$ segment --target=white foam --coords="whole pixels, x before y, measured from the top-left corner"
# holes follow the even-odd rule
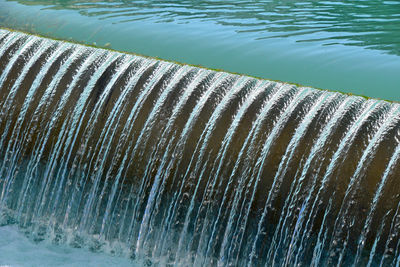
[[[90,252],[89,250],[69,247],[65,245],[55,245],[45,241],[39,243],[35,243],[18,230],[17,226],[4,226],[0,228],[0,267],[7,266],[11,267],[30,266],[98,266],[102,266],[106,267],[111,266],[136,266],[133,262],[126,258],[115,257],[101,253]]]

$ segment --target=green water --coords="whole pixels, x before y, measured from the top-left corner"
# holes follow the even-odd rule
[[[78,41],[151,56],[271,79],[298,83],[315,87],[342,91],[391,100],[400,101],[400,1],[205,1],[8,1],[0,0],[0,25],[53,37]]]

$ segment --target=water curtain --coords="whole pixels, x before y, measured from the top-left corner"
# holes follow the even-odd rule
[[[1,225],[16,224],[36,241],[47,240],[128,257],[149,264],[165,266],[201,266],[364,265],[373,266],[398,264],[400,260],[400,186],[400,104],[393,103],[220,72],[42,38],[0,29],[0,221]]]

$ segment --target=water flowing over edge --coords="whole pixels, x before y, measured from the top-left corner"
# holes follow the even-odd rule
[[[35,240],[51,239],[55,243],[62,243],[128,257],[146,264],[191,266],[352,265],[398,265],[400,261],[400,189],[397,185],[400,169],[400,104],[393,103],[247,77],[82,46],[0,29],[0,212],[2,225],[17,224]]]

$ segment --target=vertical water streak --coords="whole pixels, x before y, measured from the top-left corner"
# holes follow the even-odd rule
[[[297,127],[295,133],[294,133],[280,162],[279,166],[272,183],[260,221],[257,235],[260,235],[261,228],[261,224],[264,220],[268,213],[268,209],[270,209],[272,205],[272,201],[275,199],[285,176],[288,167],[290,162],[294,155],[294,153],[299,144],[300,140],[303,138],[311,123],[315,117],[318,111],[322,108],[324,104],[328,104],[338,96],[334,94],[327,93],[323,96],[320,96],[318,100],[314,103],[312,107],[304,117],[301,122]],[[275,231],[274,237],[271,242],[271,246],[267,255],[271,255],[271,249],[274,247],[278,251],[281,245],[282,240],[279,231],[282,222],[283,226],[284,227],[283,215],[285,210],[288,205],[288,201],[290,198],[293,185],[297,182],[295,179],[292,182],[292,187],[291,187],[282,209],[281,217],[279,219],[278,225]],[[290,245],[289,248],[287,256],[291,255],[290,254]],[[271,262],[275,262],[275,257],[274,255]],[[286,218],[284,220],[290,216],[291,215],[286,215]],[[280,238],[277,241],[276,238]]]
[[[333,156],[332,157],[330,162],[324,175],[321,180],[321,184],[319,188],[316,196],[313,201],[309,218],[306,223],[306,228],[311,228],[311,226],[307,227],[309,225],[313,224],[315,217],[312,216],[320,204],[319,203],[321,195],[325,190],[333,171],[335,167],[339,166],[343,162],[340,162],[340,157],[345,154],[348,150],[355,137],[359,130],[364,124],[369,117],[375,112],[376,112],[384,105],[378,101],[372,100],[374,101],[367,101],[364,105],[363,112],[358,116],[356,116],[350,127],[346,132]],[[326,232],[324,233],[325,228],[325,224],[321,224],[317,239],[318,241],[314,249],[313,254],[311,265],[315,266],[319,266],[323,252],[324,254],[325,241],[328,237]],[[328,211],[325,211],[324,216],[324,223],[327,216],[329,215]],[[332,196],[329,201],[331,201],[334,196]]]
[[[6,106],[2,106],[1,114],[5,114],[2,116],[5,120],[7,116],[12,117],[9,113],[11,113],[10,109],[15,96],[21,84],[24,80],[27,74],[31,69],[32,67],[37,61],[44,51],[46,51],[53,43],[49,41],[43,41],[44,44],[41,44],[41,40],[39,40],[30,45],[37,49],[39,45],[40,46],[38,50],[30,51],[35,55],[27,55],[29,59],[22,70],[21,74],[19,75],[17,79],[12,85],[11,90],[10,88],[5,102]],[[6,120],[7,125],[6,126],[1,137],[0,146],[2,148],[7,134],[9,126],[10,126],[11,120]]]
[[[43,79],[55,61],[48,60],[50,59],[50,57],[54,60],[61,56],[65,51],[70,48],[70,45],[60,45],[54,52],[49,54],[48,59],[44,65],[41,68],[38,74],[32,84],[29,90],[25,101],[22,109],[19,115],[19,121],[22,121],[25,116],[28,107],[34,94],[42,82]],[[15,176],[10,174],[15,171],[17,161],[16,158],[23,154],[22,147],[18,148],[18,146],[14,151],[14,159],[12,162],[12,166],[8,168],[7,174],[5,175],[6,179],[3,183],[2,193],[0,197],[0,210],[1,210],[6,200],[10,185],[12,184],[13,176]],[[24,128],[24,133],[20,136],[21,140],[27,140],[30,136],[29,132],[35,129],[31,127],[32,123],[36,123],[34,118],[33,120],[29,121],[28,127]],[[7,161],[3,161],[0,173],[1,175],[5,170]],[[22,193],[24,188],[29,181],[25,179],[20,192]]]
[[[225,158],[225,154],[230,144],[232,138],[244,114],[251,104],[253,103],[254,99],[258,97],[265,89],[265,83],[257,83],[246,95],[246,101],[244,102],[236,113],[230,125],[222,142],[215,161],[213,165],[213,169],[217,168],[216,174],[213,174],[213,178],[209,176],[209,179],[215,180],[219,178],[219,173],[222,166],[223,161]],[[184,239],[187,234],[188,222],[185,218],[185,224],[180,236],[178,248],[178,254],[182,249]],[[215,227],[211,234],[211,240],[215,234]],[[224,204],[224,199],[221,204],[221,208]],[[219,223],[216,220],[215,224]],[[201,179],[202,175],[198,178]],[[218,214],[216,219],[218,220]],[[227,189],[229,186],[228,182]],[[187,251],[187,248],[184,249]],[[217,163],[219,160],[219,164]],[[210,172],[213,173],[213,171]]]
[[[328,119],[328,123],[323,129],[317,140],[314,144],[304,166],[299,180],[302,181],[305,179],[306,175],[309,170],[311,166],[312,161],[321,153],[325,146],[328,140],[337,128],[341,120],[350,109],[354,110],[355,106],[359,104],[361,101],[359,98],[349,97],[345,100],[344,100],[333,114],[329,114],[333,117]],[[307,210],[309,207],[309,203],[311,199],[313,193],[316,187],[318,175],[314,175],[314,179],[312,181],[311,187],[304,201],[303,205]],[[307,235],[304,234],[300,236],[298,235],[304,232],[299,229],[296,233],[296,237],[293,239],[299,240],[299,247],[296,254],[295,262],[294,264],[296,265],[298,261],[298,256],[301,255],[301,251],[303,247],[303,241]],[[299,216],[297,220],[296,225],[302,225],[304,220],[307,216]],[[301,190],[299,185],[297,190]],[[298,191],[295,196],[299,194]],[[294,206],[291,203],[290,206]]]
[[[100,56],[101,58],[101,54],[97,52],[91,52],[87,57],[82,64],[81,64],[76,73],[73,77],[71,82],[62,97],[58,105],[57,111],[55,112],[56,116],[60,114],[67,104],[72,91],[78,84],[82,77],[89,68],[91,66],[95,63],[95,61],[99,59]],[[68,221],[70,210],[71,212],[71,208],[70,201],[66,209],[64,220],[64,226],[66,221]],[[49,173],[53,173],[50,170],[50,165],[48,165],[47,169]],[[75,199],[75,193],[71,198],[71,199]],[[53,162],[53,166],[55,165]],[[53,153],[55,153],[54,150]],[[76,192],[75,190],[74,193]]]
[[[23,44],[17,48],[15,52],[8,61],[7,64],[0,77],[0,87],[3,87],[3,82],[4,84],[5,80],[9,75],[17,60],[32,47],[35,43],[36,42],[40,42],[42,41],[38,40],[32,36],[26,38],[19,36],[16,38],[14,38],[9,41],[8,44],[11,45],[20,40],[23,39]],[[4,104],[5,100],[1,99],[1,103]]]
[[[296,217],[293,213],[294,202],[296,201],[299,196],[305,177],[306,172],[311,159],[312,159],[316,152],[313,147],[298,179],[297,173],[292,181],[288,196],[285,201],[274,236],[272,240],[272,246],[275,246],[276,251],[280,248],[283,246],[289,248],[285,260],[285,264],[288,264],[288,259],[292,256],[293,242],[298,240],[294,237],[299,230],[301,220],[303,216],[306,206],[303,204],[300,209],[292,236],[291,238],[285,235],[290,226],[286,224],[288,220]],[[294,155],[295,150],[291,149],[289,154],[285,163],[286,151],[285,155],[281,161],[276,175],[282,176],[285,175],[290,160]],[[301,123],[305,126],[300,125],[296,130],[296,134],[300,129],[304,135],[311,122],[306,120],[307,117],[312,118],[314,115],[309,116],[309,112]],[[331,101],[323,101],[327,106],[331,102],[340,101],[343,99],[338,95],[333,95]],[[338,116],[331,120],[329,118],[325,119],[331,122],[336,123],[342,114],[338,110],[334,109],[334,111]],[[324,139],[317,139],[314,143],[317,147],[321,147],[320,141],[325,141],[327,136],[323,133]],[[294,140],[298,143],[300,141],[293,138],[288,145],[289,150],[291,147],[290,143]],[[328,125],[323,128],[330,130],[332,126],[328,124]],[[276,197],[277,191],[275,191],[274,199]],[[271,246],[269,253],[273,250]],[[271,260],[275,262],[275,257]],[[285,244],[290,241],[290,244]],[[277,242],[276,238],[279,238]]]
[[[400,156],[400,144],[398,144],[384,172],[377,189],[375,193],[368,213],[366,223],[365,221],[364,227],[359,238],[356,256],[354,260],[354,264],[357,264],[358,261],[360,261],[362,251],[363,251],[368,233],[370,230],[371,223],[379,201],[383,194],[383,191],[385,187],[390,174],[393,170],[393,168],[399,160]]]
[[[162,178],[160,173],[164,168],[165,159],[160,162],[162,162],[157,174],[155,176],[147,201],[143,217],[140,225],[139,236],[142,238],[137,240],[136,250],[138,251],[145,237],[144,230],[147,229],[151,214],[152,214],[152,209],[156,200],[155,198],[156,194],[159,189]],[[192,69],[188,67],[183,67],[174,74],[175,78],[171,80],[168,86],[160,96],[155,104],[153,109],[147,119],[138,138],[134,151],[136,151],[138,145],[142,143],[141,139],[142,139],[145,132],[149,126],[150,123],[154,123],[154,119],[156,115],[159,111],[159,107],[164,103],[166,98],[171,91],[182,78]],[[165,153],[168,154],[168,146]]]
[[[223,162],[226,156],[227,151],[231,143],[233,137],[238,127],[240,122],[250,106],[253,102],[265,89],[265,83],[257,83],[254,87],[254,89],[248,93],[245,97],[246,101],[244,102],[236,113],[224,138],[221,144],[221,148],[219,149],[218,154],[214,163],[216,169],[216,173],[212,175],[214,180],[219,178]],[[228,188],[232,182],[229,178],[221,203],[220,204],[220,208],[217,213],[215,223],[214,221],[213,229],[211,233],[210,240],[214,239],[215,234],[216,236],[217,225],[221,216],[221,210],[224,206],[226,201]]]
[[[147,70],[152,63],[151,61],[145,61],[135,72],[135,73],[127,83],[130,90],[127,90],[122,93],[118,99],[116,104],[111,112],[112,116],[111,120],[108,120],[105,127],[108,131],[103,136],[109,136],[109,131],[113,130],[112,129],[112,125],[115,120],[119,121],[122,113],[122,108],[124,108],[123,104],[124,98],[134,87],[134,85],[145,70]],[[123,161],[120,167],[120,170],[115,178],[110,195],[107,202],[107,206],[105,210],[105,213],[102,220],[102,224],[100,232],[100,236],[102,236],[105,230],[105,225],[109,216],[112,203],[113,203],[117,188],[121,178],[121,171],[125,165]],[[106,175],[107,178],[111,175],[110,171],[114,168],[110,168]],[[110,139],[112,140],[114,138],[115,128],[114,131],[111,135]],[[113,156],[112,167],[116,164]],[[119,156],[119,152],[117,149],[116,155]],[[102,134],[105,132],[103,130]]]
[[[119,65],[116,69],[115,73],[112,78],[104,89],[101,96],[98,99],[94,108],[95,112],[92,113],[87,123],[90,125],[94,125],[97,120],[102,106],[106,100],[110,92],[118,78],[122,75],[131,64],[134,59],[123,57]],[[67,168],[67,164],[73,156],[72,154],[73,150],[71,145],[69,152],[65,151],[62,153],[67,155],[64,166],[60,170],[57,175],[59,177],[59,183],[58,190],[55,185],[51,196],[55,195],[55,200],[51,202],[53,202],[53,209],[51,213],[55,212],[57,204],[58,204],[61,191],[64,186],[64,181],[66,178]],[[76,142],[77,138],[78,131],[77,130],[74,140],[70,143],[72,144]],[[103,130],[108,129],[106,126]],[[92,117],[94,113],[94,118]]]
[[[29,55],[29,60],[24,66],[16,81],[13,84],[11,88],[7,97],[8,102],[6,107],[2,107],[2,114],[7,113],[9,118],[6,122],[6,125],[0,140],[0,147],[3,147],[6,138],[9,131],[9,128],[11,124],[13,115],[15,108],[11,111],[10,109],[13,105],[13,102],[18,90],[25,78],[29,71],[31,71],[32,66],[35,64],[45,51],[51,47],[54,43],[49,41],[45,41],[41,42],[39,41],[37,45],[39,48],[37,51],[35,50],[31,52],[35,55]],[[21,116],[21,113],[24,114],[24,110],[20,110],[19,116]],[[9,151],[10,141],[7,147],[7,151]],[[9,140],[13,140],[12,136]],[[6,157],[8,156],[6,151]]]
[[[201,96],[197,102],[185,124],[181,133],[180,138],[177,143],[173,152],[178,160],[175,164],[179,166],[182,160],[182,151],[187,141],[191,128],[198,118],[201,111],[209,98],[215,89],[219,86],[221,86],[227,77],[227,75],[218,73],[214,76],[205,92]],[[180,185],[173,194],[171,203],[168,209],[165,224],[163,236],[169,234],[167,233],[172,231],[172,225],[174,221],[176,210],[177,212],[179,202],[178,201],[183,194],[183,188],[186,182],[185,179],[181,178]],[[174,174],[174,181],[178,173],[176,170],[176,174]],[[162,245],[165,246],[164,242]]]
[[[165,146],[169,147],[173,145],[177,138],[176,132],[171,133],[173,126],[177,119],[177,117],[189,99],[193,92],[206,77],[210,75],[210,72],[201,70],[196,76],[190,83],[185,91],[174,108],[168,121],[168,123],[162,133],[160,138],[161,142],[157,146],[154,155],[162,151]],[[169,153],[169,149],[165,149],[165,151],[162,156],[163,160],[158,168],[161,170],[162,166],[168,164],[166,169],[169,170],[174,163],[174,161],[170,161],[168,157]],[[161,184],[161,187],[158,193],[157,201],[155,209],[159,209],[161,202],[161,194],[165,191],[166,180],[165,180],[168,176],[165,172],[163,175],[163,180]],[[165,237],[168,235],[161,230],[160,233],[161,244],[158,254],[163,252]],[[167,142],[167,136],[172,134],[172,135]],[[151,160],[150,163],[151,163],[155,160]]]
[[[154,88],[156,84],[158,84],[166,74],[173,70],[172,65],[168,63],[164,63],[157,66],[153,73],[154,73],[149,79],[144,89],[140,94],[135,104],[130,112],[127,122],[122,131],[122,135],[127,137],[131,134],[140,110],[143,108],[145,102]],[[127,167],[123,170],[121,169],[117,176],[125,175],[120,173],[123,171],[127,171],[132,163],[132,161],[129,161],[133,155],[132,151],[133,151],[135,144],[131,139],[128,144],[122,163],[123,167],[127,161]],[[130,225],[130,231],[126,238],[128,242],[132,239],[133,231],[133,224],[135,219],[137,219],[137,207],[139,200],[137,200],[134,208],[132,212],[132,219]],[[144,182],[142,182],[139,191],[139,197],[143,189]]]
[[[280,116],[274,127],[264,143],[262,149],[261,156],[258,158],[251,175],[251,179],[255,181],[251,195],[250,202],[251,203],[254,201],[255,192],[257,188],[259,183],[263,165],[266,160],[272,146],[274,142],[280,133],[283,127],[287,122],[290,116],[297,106],[298,103],[305,99],[309,96],[313,96],[316,92],[314,92],[307,88],[305,88],[300,91],[295,99],[284,111]],[[256,255],[256,244],[261,233],[261,225],[262,219],[258,227],[257,233],[254,239],[251,252],[249,256],[249,266],[253,265],[252,261]],[[250,210],[251,205],[249,203],[246,213],[245,217],[248,217]]]
[[[113,110],[111,114],[115,114],[112,120],[117,119],[117,110],[121,108],[127,95],[136,87],[134,86],[142,74],[153,62],[149,61],[143,63],[137,70],[137,71],[127,83],[125,89],[121,95]],[[86,138],[80,149],[80,154],[90,153],[91,150],[87,151],[88,144],[89,138],[92,134],[93,129],[94,128],[90,127]],[[83,191],[79,190],[73,190],[71,199],[68,203],[68,212],[71,212],[71,209],[76,198],[80,198],[76,194],[83,194]],[[82,159],[79,160],[79,157],[75,157],[73,165],[77,166],[73,169],[77,170],[82,167]],[[82,184],[83,182],[84,175],[80,175],[83,176],[75,179],[75,187],[79,187],[79,184]],[[111,128],[112,122],[109,123],[110,126],[105,128]],[[67,216],[64,220],[64,224],[66,224]],[[120,169],[121,171],[123,168],[123,163]]]
[[[193,177],[197,176],[197,182],[194,181],[194,186],[193,195],[190,201],[190,203],[185,216],[183,229],[181,233],[186,233],[189,222],[190,217],[194,208],[194,204],[203,176],[201,171],[202,161],[210,138],[218,120],[220,118],[221,114],[232,99],[244,88],[247,83],[252,82],[246,77],[241,77],[235,81],[230,90],[226,93],[222,99],[215,108],[214,112],[213,112],[203,130],[200,137],[197,142],[192,158],[191,158],[186,172],[183,177],[185,180],[189,175]],[[207,180],[211,183],[211,187],[210,191],[212,191],[215,186],[215,182],[209,177],[211,179]],[[179,238],[179,244],[181,244],[183,238],[187,238],[181,234]],[[193,171],[191,170],[192,162],[195,162]],[[195,158],[196,152],[198,155],[196,159]],[[180,249],[179,245],[177,249]],[[197,173],[200,171],[200,174]],[[205,254],[207,255],[207,251]]]
[[[103,74],[107,67],[111,65],[120,55],[113,53],[109,53],[101,65],[92,76],[79,97],[78,101],[71,114],[69,120],[65,120],[59,133],[59,138],[57,138],[58,145],[55,146],[56,149],[61,149],[61,142],[64,141],[64,146],[67,146],[76,140],[77,136],[77,130],[81,127],[86,110],[84,109],[89,97],[91,92],[100,76]],[[44,181],[41,192],[48,192],[50,189],[50,184]],[[37,214],[40,214],[42,211],[44,202],[46,198],[44,194],[44,198],[42,198],[42,203],[37,209]]]
[[[0,58],[2,58],[5,52],[11,47],[18,41],[26,37],[19,35],[21,34],[14,33],[10,33],[2,40],[2,44],[0,50]],[[4,79],[3,74],[5,71],[4,69],[0,79],[1,82]]]
[[[358,163],[355,171],[351,178],[346,190],[344,198],[341,206],[333,229],[333,233],[338,235],[342,233],[344,229],[349,229],[348,225],[345,225],[346,222],[342,222],[341,226],[339,228],[340,221],[343,217],[341,216],[346,216],[351,206],[352,201],[346,199],[352,199],[354,196],[360,182],[362,178],[362,174],[366,169],[369,163],[373,158],[373,156],[382,138],[398,117],[399,111],[400,113],[400,108],[395,105],[393,105],[389,111],[385,115],[381,120],[383,121],[379,128],[369,142],[367,147]],[[341,249],[340,256],[344,255],[344,249]],[[345,244],[347,243],[349,237],[347,232]],[[330,245],[334,247],[334,244]]]
[[[267,114],[271,111],[271,109],[280,99],[289,94],[290,91],[293,91],[293,87],[287,86],[280,86],[274,85],[276,91],[273,96],[269,99],[267,98],[264,105],[259,113],[256,120],[253,124],[241,148],[231,174],[230,175],[229,180],[231,180],[235,177],[239,167],[240,162],[243,161],[243,157],[245,157],[245,152],[247,147],[252,145],[253,140],[254,141],[254,137],[259,135],[262,123],[266,118]],[[229,255],[232,255],[232,251],[236,250],[231,246],[235,246],[235,241],[236,237],[242,234],[233,234],[238,230],[234,227],[235,223],[235,219],[238,215],[237,212],[237,208],[239,204],[244,187],[245,179],[248,177],[244,175],[240,175],[235,194],[233,198],[233,203],[231,209],[222,244],[221,252],[220,257],[218,265],[222,265],[225,261],[224,257],[228,259],[230,258]],[[227,256],[222,256],[221,254],[227,252],[225,251],[229,251]]]
[[[56,90],[62,78],[66,72],[77,59],[82,55],[82,51],[78,49],[73,49],[76,48],[71,46],[72,52],[58,70],[43,94],[36,110],[39,114],[47,111],[52,100],[55,94],[55,90]],[[44,154],[44,150],[48,140],[50,138],[51,128],[47,128],[46,131],[42,132],[37,138],[34,146],[36,151],[34,158],[30,161],[30,165],[27,169],[28,178],[31,182],[27,184],[27,187],[22,188],[21,192],[25,191],[22,197],[19,201],[19,205],[20,207],[19,212],[20,216],[25,205],[22,203],[27,203],[26,198],[31,186],[32,182],[37,179],[39,166],[41,158]],[[44,178],[42,182],[42,186],[37,195],[38,199],[37,202],[43,204],[45,200],[43,194],[45,190],[46,181],[52,178],[48,176],[44,176]]]

